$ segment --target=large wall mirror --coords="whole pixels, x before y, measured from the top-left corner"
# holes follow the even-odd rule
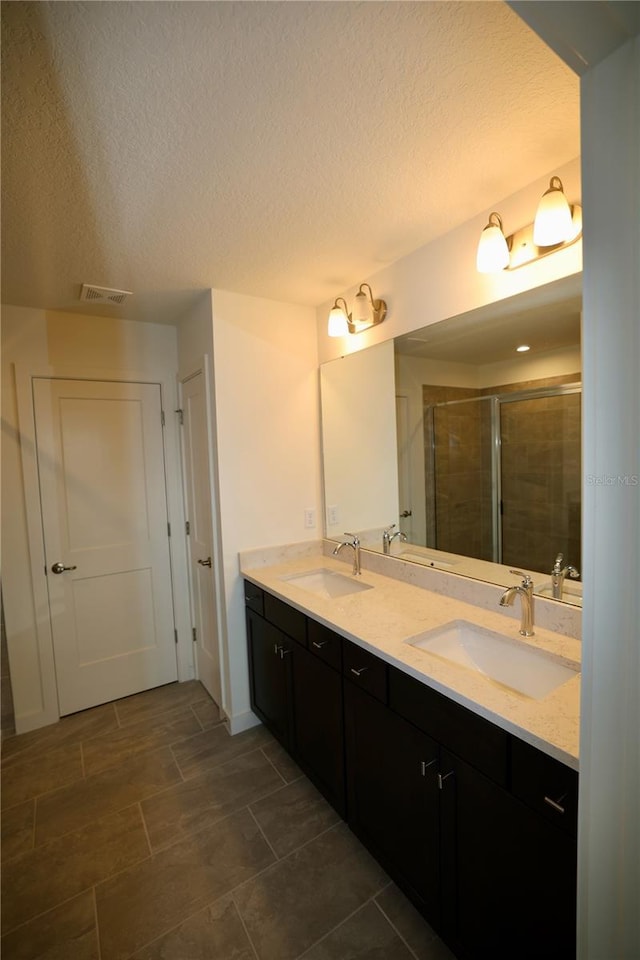
[[[506,576],[512,570],[530,572],[540,596],[581,604],[581,354],[580,349],[581,277],[574,276],[458,317],[451,318],[321,365],[321,394],[326,536],[337,540],[346,530],[359,533],[363,546],[460,575],[495,583],[514,582]],[[391,541],[384,544],[382,532],[393,524]]]

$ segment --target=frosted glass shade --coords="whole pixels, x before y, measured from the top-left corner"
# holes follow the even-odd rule
[[[337,337],[346,335],[348,332],[348,324],[347,317],[343,309],[336,305],[330,311],[328,322],[328,337]]]
[[[563,190],[562,183],[558,177],[553,177],[550,182],[550,186],[541,199],[538,206],[534,223],[533,240],[536,246],[543,247],[562,243],[572,238],[574,231],[571,210]]]
[[[507,243],[502,230],[500,218],[497,214],[491,214],[488,225],[482,231],[478,246],[476,264],[478,273],[492,273],[505,269],[509,264],[510,255]],[[498,220],[498,223],[492,221],[494,217]]]
[[[351,320],[355,323],[360,323],[373,324],[373,309],[370,298],[362,289],[355,297]]]

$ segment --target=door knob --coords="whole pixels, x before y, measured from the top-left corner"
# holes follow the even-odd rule
[[[69,566],[65,566],[62,562],[55,562],[51,567],[51,571],[55,574],[61,574],[66,571],[69,571],[77,569],[76,565]]]
[[[198,564],[199,564],[206,567],[211,567],[212,565],[211,557],[208,557],[206,560],[198,559]]]

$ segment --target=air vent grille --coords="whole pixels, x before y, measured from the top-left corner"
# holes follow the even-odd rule
[[[132,295],[132,291],[125,291],[113,289],[87,284],[83,284],[81,290],[79,301],[91,302],[96,304],[117,305],[121,305],[128,297]]]

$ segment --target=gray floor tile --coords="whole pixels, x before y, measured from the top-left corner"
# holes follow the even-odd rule
[[[115,710],[121,725],[138,722],[177,708],[190,706],[196,703],[210,699],[207,693],[198,681],[194,680],[181,683],[174,683],[154,688],[115,702]]]
[[[277,855],[282,858],[340,821],[339,816],[307,779],[302,777],[270,795],[252,804],[251,809],[267,839]]]
[[[370,901],[321,941],[304,954],[304,960],[415,960],[411,952],[376,906],[374,902]]]
[[[381,889],[388,881],[386,875],[353,836],[342,822],[293,853],[235,891],[233,895],[248,932],[261,960],[292,960],[331,931]]]
[[[160,849],[200,829],[218,821],[229,814],[282,787],[282,779],[260,750],[256,750],[214,768],[201,775],[181,783],[142,803],[142,809],[153,850]]]
[[[156,854],[152,857],[96,887],[96,897],[102,956],[102,960],[124,960],[157,937],[168,932],[196,912],[267,867],[274,858],[249,812],[244,810]]]
[[[36,846],[81,827],[99,818],[138,802],[179,781],[180,775],[169,748],[166,748],[131,758],[116,767],[112,767],[83,781],[48,794],[38,800],[36,807]]]
[[[223,721],[224,717],[218,706],[212,699],[193,704],[191,708],[198,720],[203,730],[207,730]]]
[[[230,897],[225,897],[191,917],[177,928],[136,953],[132,960],[255,960],[255,955],[234,904]]]
[[[418,960],[455,960],[452,954],[437,936],[434,930],[398,888],[394,884],[390,884],[386,889],[375,898],[377,904],[414,953]]]
[[[10,807],[56,789],[62,786],[82,779],[83,773],[80,744],[69,744],[54,750],[12,764],[2,769],[2,807]]]
[[[117,729],[96,737],[83,744],[84,769],[86,777],[117,764],[135,754],[174,744],[201,732],[201,727],[197,719],[189,708],[180,709],[142,720]]]
[[[99,952],[95,918],[94,900],[92,891],[88,891],[38,917],[2,938],[1,945],[1,953],[5,960],[99,960]]]
[[[33,847],[34,831],[35,801],[31,800],[3,811],[2,816],[1,833],[2,837],[1,846],[2,860],[27,852]]]
[[[287,783],[291,782],[303,776],[302,772],[284,749],[276,740],[272,740],[271,742],[262,747],[263,751],[268,758],[274,765],[280,774]]]
[[[172,751],[185,779],[201,774],[220,764],[273,742],[273,738],[263,726],[258,726],[232,737],[224,725],[219,725],[172,747]]]
[[[118,724],[113,704],[109,703],[65,717],[58,722],[33,731],[3,739],[2,744],[2,758],[3,770],[13,763],[49,752],[64,745],[88,740],[92,737],[116,728]]]
[[[80,830],[5,862],[2,871],[2,930],[6,931],[44,912],[136,862],[148,857],[150,852],[139,807],[135,805],[104,819],[94,822]]]

